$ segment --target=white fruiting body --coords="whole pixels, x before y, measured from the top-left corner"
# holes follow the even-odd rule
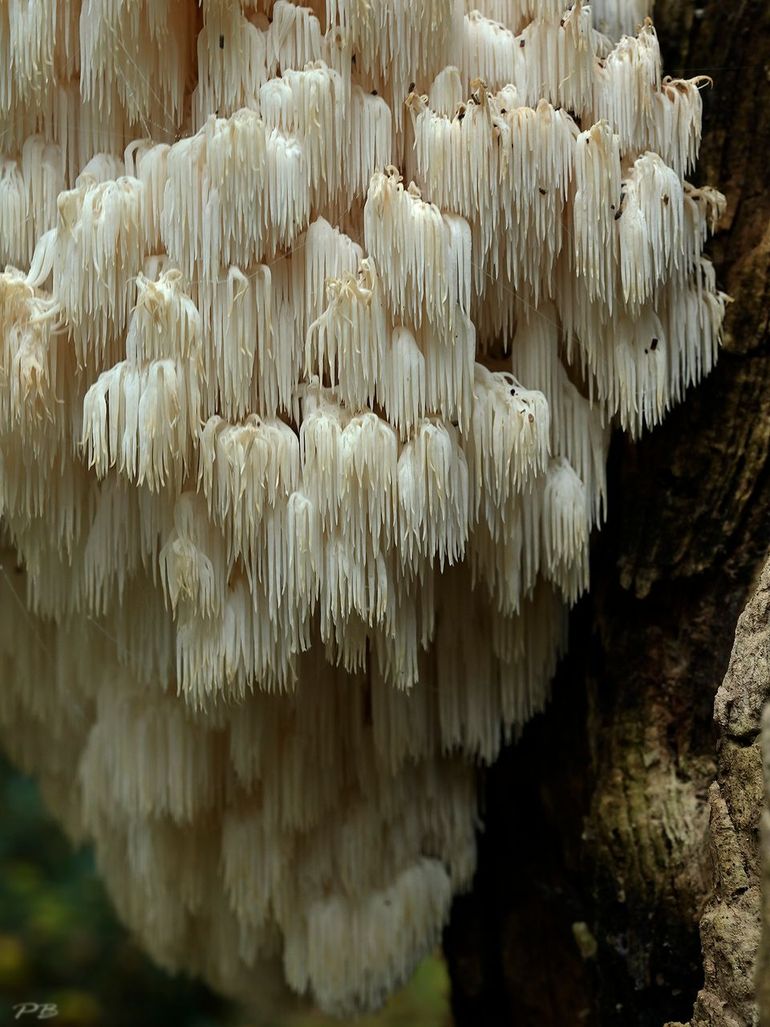
[[[5,542],[0,733],[12,756],[40,779],[47,800],[75,838],[90,839],[118,910],[161,963],[198,972],[231,994],[253,994],[260,965],[280,960],[287,983],[337,1013],[378,1004],[437,942],[454,893],[470,881],[475,859],[474,761],[489,761],[544,702],[564,637],[566,611],[588,585],[588,537],[605,515],[605,463],[611,422],[639,436],[714,365],[725,304],[702,248],[724,205],[719,193],[685,183],[700,144],[700,83],[664,80],[647,0],[477,0],[345,0],[200,0],[42,0],[0,5],[0,267],[0,437],[0,511]]]

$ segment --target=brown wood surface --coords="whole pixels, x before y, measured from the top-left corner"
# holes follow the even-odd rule
[[[749,1027],[753,1013],[752,954],[758,937],[757,828],[763,802],[757,737],[763,685],[756,683],[744,717],[731,715],[746,686],[745,666],[734,659],[725,680],[739,616],[752,594],[770,544],[770,9],[768,0],[658,0],[655,16],[668,73],[689,77],[706,73],[715,83],[704,95],[704,141],[695,182],[717,184],[728,197],[728,212],[710,249],[722,288],[733,296],[718,369],[652,434],[635,444],[616,437],[611,457],[609,522],[593,544],[591,593],[573,613],[570,655],[560,670],[550,707],[485,777],[483,829],[475,890],[457,901],[445,940],[457,1027],[612,1025],[661,1027],[668,1022]],[[714,696],[725,678],[724,687],[714,720]],[[750,615],[761,620],[762,592]]]

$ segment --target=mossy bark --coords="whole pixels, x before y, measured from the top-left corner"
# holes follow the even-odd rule
[[[655,14],[667,72],[680,76],[710,75],[715,85],[704,93],[704,142],[696,180],[718,185],[728,196],[728,212],[711,247],[720,286],[733,297],[719,367],[658,430],[635,445],[617,437],[611,453],[609,522],[594,544],[591,593],[573,614],[570,655],[560,670],[550,707],[486,776],[479,868],[473,892],[457,900],[445,940],[457,1027],[508,1025],[651,1025],[688,1021],[695,1027],[741,1027],[755,1022],[753,967],[759,933],[758,826],[763,803],[758,733],[763,691],[732,652],[738,618],[756,588],[770,541],[770,4],[766,0],[659,0]],[[729,712],[739,700],[751,713],[738,720]]]

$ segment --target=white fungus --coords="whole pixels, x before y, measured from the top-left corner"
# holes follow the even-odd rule
[[[0,5],[0,405],[0,513],[3,532],[0,733],[12,757],[39,778],[46,799],[73,837],[90,840],[119,913],[162,965],[202,974],[220,990],[259,1002],[267,972],[336,1014],[374,1007],[402,983],[439,938],[454,894],[470,882],[475,862],[474,762],[489,761],[543,704],[565,636],[565,613],[588,585],[588,538],[606,514],[605,466],[611,425],[640,436],[715,365],[725,304],[702,248],[725,206],[720,193],[685,183],[700,145],[701,82],[664,79],[648,0],[310,0],[42,0]]]

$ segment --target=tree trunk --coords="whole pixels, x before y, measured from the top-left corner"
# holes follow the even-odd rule
[[[766,0],[659,0],[655,14],[667,73],[683,77],[710,75],[715,87],[704,94],[704,138],[697,180],[717,185],[728,195],[728,212],[711,249],[721,287],[733,296],[718,368],[658,430],[635,445],[617,437],[610,456],[610,520],[593,547],[591,592],[573,613],[570,655],[560,670],[549,709],[485,777],[484,827],[474,890],[456,902],[445,940],[457,1027],[508,1025],[651,1025],[690,1021],[693,1027],[737,1027],[755,1022],[753,971],[760,924],[758,829],[763,803],[759,730],[761,709],[770,687],[763,663],[762,616],[770,620],[767,579],[757,583],[770,542],[770,188],[770,6]],[[753,594],[736,636],[736,621]]]

